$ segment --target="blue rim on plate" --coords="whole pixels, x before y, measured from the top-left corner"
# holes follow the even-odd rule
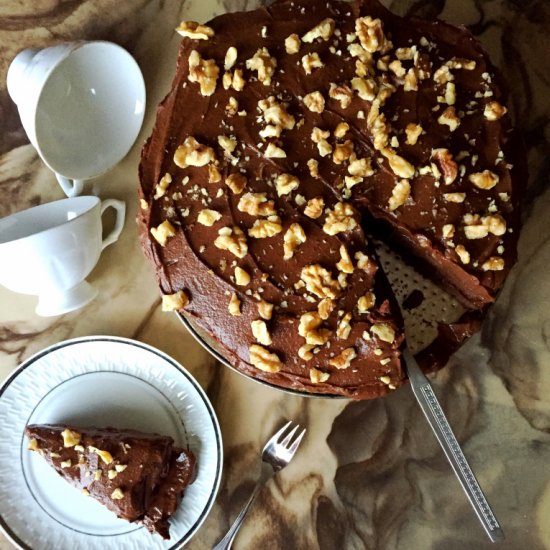
[[[117,537],[115,548],[134,548],[144,544],[140,539],[142,530],[152,543],[151,547],[174,550],[188,542],[206,518],[214,503],[221,480],[223,453],[220,428],[212,406],[203,390],[192,376],[176,361],[164,353],[146,344],[125,338],[106,336],[92,336],[69,340],[53,345],[37,353],[22,363],[6,380],[0,388],[0,417],[11,422],[4,424],[8,437],[18,438],[17,449],[0,450],[0,478],[15,479],[14,483],[26,483],[23,487],[29,494],[16,496],[22,500],[32,495],[34,513],[46,514],[65,536],[88,537],[93,548],[101,539],[101,547],[110,548],[109,537]],[[22,430],[29,420],[34,422],[53,402],[57,408],[59,400],[55,396],[66,395],[85,379],[88,374],[98,376],[101,384],[101,376],[121,377],[129,375],[138,384],[150,387],[153,397],[157,393],[164,399],[159,406],[168,407],[170,415],[178,420],[179,429],[183,429],[186,443],[198,447],[198,454],[204,452],[207,464],[203,470],[199,461],[197,478],[187,491],[194,489],[200,496],[200,504],[188,514],[195,514],[182,521],[181,516],[189,512],[184,503],[174,516],[174,524],[179,513],[181,523],[176,529],[182,531],[175,542],[165,541],[148,533],[141,526],[128,530],[129,524],[113,518],[117,533],[86,532],[65,524],[44,508],[29,484],[42,468],[50,469],[39,456],[27,452]],[[21,548],[32,549],[40,529],[21,521],[15,530],[6,519],[5,514],[26,516],[26,511],[7,509],[16,506],[12,503],[0,502],[0,528],[12,543]],[[116,350],[113,360],[128,357],[128,366],[117,362],[113,368],[104,368],[99,364],[87,364],[85,358],[104,354]],[[209,434],[210,441],[199,441],[192,433],[202,422],[207,429],[203,432]],[[48,361],[62,359],[68,360],[55,373],[41,367],[48,367]],[[52,471],[53,476],[71,491],[75,491]],[[138,537],[130,541],[125,541],[123,535]],[[128,389],[127,395],[133,395],[134,387]],[[14,460],[18,451],[19,464]],[[10,453],[10,462],[6,463],[6,457]],[[37,460],[34,473],[31,466]],[[94,407],[96,397],[90,398]],[[28,387],[28,394],[20,391]],[[21,399],[23,394],[31,399]],[[188,435],[186,424],[191,427]],[[141,368],[145,376],[139,376]],[[185,419],[183,411],[189,412]],[[17,415],[10,419],[8,415]]]

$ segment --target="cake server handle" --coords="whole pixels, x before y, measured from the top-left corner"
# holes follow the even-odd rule
[[[432,429],[479,519],[491,541],[496,543],[505,539],[504,534],[471,468],[466,459],[431,386],[427,378],[423,373],[409,350],[405,349],[403,353],[412,390],[426,418]]]

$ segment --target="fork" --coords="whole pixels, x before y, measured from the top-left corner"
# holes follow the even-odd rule
[[[240,528],[249,509],[259,493],[268,480],[272,478],[275,474],[289,464],[297,450],[306,432],[305,427],[294,439],[294,436],[300,427],[297,423],[283,439],[283,436],[294,423],[289,421],[266,442],[261,455],[261,474],[249,499],[226,534],[212,550],[229,550],[237,533]]]

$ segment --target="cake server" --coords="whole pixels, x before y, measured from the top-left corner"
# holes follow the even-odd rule
[[[409,350],[405,348],[403,354],[412,390],[423,412],[469,500],[486,532],[492,542],[498,542],[504,540],[504,534],[467,460],[464,455],[431,385]]]

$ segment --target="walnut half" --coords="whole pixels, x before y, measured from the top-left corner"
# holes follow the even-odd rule
[[[253,343],[249,348],[249,359],[251,364],[262,371],[270,373],[275,373],[280,371],[282,367],[282,363],[277,354],[270,352],[262,346]]]

